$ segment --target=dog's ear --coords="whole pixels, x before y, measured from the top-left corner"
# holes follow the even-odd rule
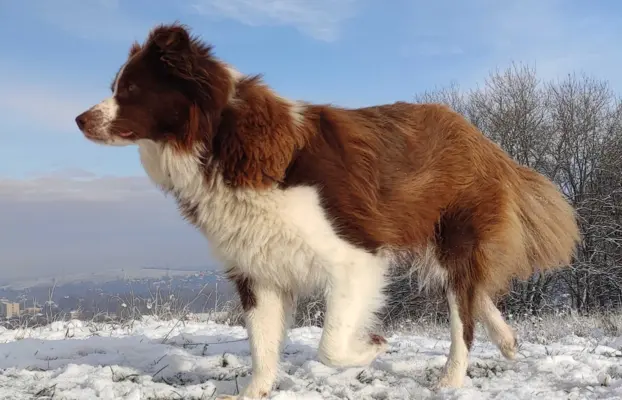
[[[170,25],[159,25],[152,30],[145,46],[152,59],[163,64],[166,69],[171,73],[184,79],[194,80],[203,73],[200,68],[201,61],[199,55],[204,55],[209,54],[209,46],[204,45],[200,52],[198,46],[190,35],[189,30],[183,25],[175,23]]]
[[[128,56],[131,57],[133,56],[142,50],[142,48],[140,44],[136,41],[134,41],[131,46],[129,51]]]
[[[248,89],[246,100],[226,107],[221,114],[220,122],[213,143],[213,151],[225,180],[230,186],[260,189],[266,189],[283,182],[287,171],[297,151],[303,147],[306,141],[306,134],[304,129],[296,127],[290,113],[291,105],[279,99],[261,86]]]
[[[184,25],[176,24],[158,26],[151,31],[150,40],[163,54],[168,54],[182,52],[190,49],[191,43],[191,39],[189,31]]]

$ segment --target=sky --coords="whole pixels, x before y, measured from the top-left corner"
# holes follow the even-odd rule
[[[609,81],[614,89],[622,93],[622,78],[619,73],[622,57],[622,3],[614,0],[434,0],[180,0],[176,2],[159,0],[0,0],[0,215],[0,270],[5,277],[65,274],[92,269],[147,266],[213,266],[206,243],[199,233],[179,218],[173,203],[149,184],[140,165],[136,147],[109,148],[86,141],[75,125],[74,117],[108,95],[110,84],[134,40],[143,41],[153,24],[179,21],[191,27],[194,33],[214,46],[216,55],[245,73],[260,73],[277,92],[289,98],[354,107],[412,99],[418,93],[456,83],[466,90],[481,85],[490,71],[519,62],[535,67],[541,79],[556,79],[572,72],[583,72]]]

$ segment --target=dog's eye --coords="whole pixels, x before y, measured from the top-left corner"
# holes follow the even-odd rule
[[[131,82],[128,86],[128,91],[130,92],[134,92],[138,89],[137,85],[136,85],[132,83]]]

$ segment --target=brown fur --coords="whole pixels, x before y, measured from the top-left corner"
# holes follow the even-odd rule
[[[248,77],[237,83],[233,102],[224,109],[221,115],[221,121],[214,143],[214,155],[219,161],[224,178],[230,184],[237,187],[247,187],[262,189],[284,181],[288,167],[294,154],[304,146],[309,132],[297,129],[289,114],[289,104],[284,100],[278,98],[260,81],[259,77]]]
[[[257,299],[253,290],[253,281],[249,277],[241,275],[237,273],[237,268],[231,267],[225,272],[229,280],[233,282],[235,286],[242,305],[243,310],[248,312],[255,307],[257,303]]]

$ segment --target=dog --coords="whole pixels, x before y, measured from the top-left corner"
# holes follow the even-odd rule
[[[511,278],[528,278],[534,271],[560,268],[572,262],[580,237],[575,211],[549,179],[515,161],[462,116],[445,105],[398,102],[360,108],[349,108],[291,100],[278,95],[257,75],[245,75],[215,56],[213,47],[192,33],[189,27],[178,22],[153,26],[143,44],[133,42],[127,59],[113,79],[111,96],[76,117],[77,126],[88,140],[104,145],[137,145],[144,170],[153,183],[176,199],[181,215],[203,233],[237,290],[244,310],[252,357],[252,379],[239,398],[268,398],[277,379],[280,351],[297,297],[319,289],[325,294],[326,313],[318,351],[319,361],[334,367],[366,366],[387,348],[387,341],[375,331],[385,300],[389,266],[415,269],[423,286],[443,289],[449,306],[451,341],[449,355],[436,388],[463,386],[476,320],[484,324],[489,337],[506,357],[512,360],[517,350],[516,336],[494,304],[495,297],[506,292]]]

